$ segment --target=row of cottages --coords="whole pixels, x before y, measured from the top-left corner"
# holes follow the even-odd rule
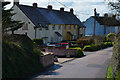
[[[24,26],[16,31],[15,30],[15,34],[22,34],[27,33],[27,34],[31,39],[36,38],[42,38],[45,44],[48,42],[59,42],[63,40],[75,40],[85,35],[85,28],[79,19],[73,14],[74,12],[74,11],[71,7],[70,12],[64,11],[64,8],[60,8],[60,10],[54,10],[51,5],[48,5],[47,8],[44,8],[38,7],[37,3],[33,3],[33,6],[22,5],[18,3],[20,2],[14,2],[14,6],[12,8],[14,9],[13,13],[16,13],[13,17],[14,20],[19,20],[23,22],[24,22]]]
[[[99,36],[100,35],[106,35],[110,33],[116,33],[116,34],[120,32],[120,21],[117,20],[114,15],[112,17],[108,17],[108,14],[106,14],[103,16],[99,16],[99,14],[97,14],[96,18],[93,16],[92,16],[85,21],[84,24],[86,27],[85,31],[85,35],[90,36],[92,36],[94,33],[94,18],[96,22],[95,29],[95,35]]]

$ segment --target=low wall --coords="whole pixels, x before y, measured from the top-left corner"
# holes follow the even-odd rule
[[[112,75],[114,79],[115,77],[118,72],[119,69],[120,71],[120,36],[118,37],[116,37],[115,42],[113,49],[113,53],[111,63],[112,71]]]
[[[64,49],[52,48],[47,48],[46,47],[45,52],[52,52],[54,55],[59,56],[65,56],[69,55],[72,56],[76,56],[77,54],[77,49]]]
[[[45,67],[46,67],[50,66],[54,64],[54,54],[47,54],[43,56],[40,56],[40,63]]]

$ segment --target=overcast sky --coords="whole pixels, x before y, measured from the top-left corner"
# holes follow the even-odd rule
[[[32,3],[38,3],[39,8],[40,7],[42,7],[46,8],[48,4],[53,6],[53,9],[55,9],[59,10],[60,7],[64,7],[65,9],[65,11],[69,11],[69,8],[73,8],[74,10],[74,14],[77,15],[78,18],[82,21],[84,21],[95,13],[93,13],[94,8],[96,8],[98,13],[100,13],[100,15],[104,15],[104,13],[110,12],[110,9],[107,4],[109,3],[105,0],[20,0],[19,0],[20,4],[28,5],[32,6]],[[6,7],[9,8],[13,5],[13,0],[4,0],[7,1],[11,1],[11,4]],[[59,3],[60,2],[65,5],[66,6],[68,7],[65,7]],[[58,2],[56,1],[60,1]]]

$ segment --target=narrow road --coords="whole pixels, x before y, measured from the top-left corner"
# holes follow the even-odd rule
[[[112,55],[112,50],[113,48],[112,47],[102,50],[94,52],[83,52],[87,55],[81,58],[78,58],[68,62],[61,64],[55,64],[54,67],[50,68],[52,69],[48,71],[37,75],[33,77],[35,78],[32,79],[39,78],[104,78],[106,77],[107,71]]]

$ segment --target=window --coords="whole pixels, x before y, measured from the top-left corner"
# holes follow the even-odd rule
[[[69,25],[69,31],[71,29],[71,25]]]
[[[64,25],[64,29],[66,29],[66,25]]]
[[[49,30],[49,25],[46,25],[46,30]]]
[[[24,30],[28,30],[28,24],[25,24],[25,22],[22,29]]]
[[[54,24],[52,28],[53,28],[54,31],[55,29],[55,25]]]
[[[59,31],[61,29],[61,25],[59,25]]]
[[[74,25],[74,29],[76,29],[76,25]]]

